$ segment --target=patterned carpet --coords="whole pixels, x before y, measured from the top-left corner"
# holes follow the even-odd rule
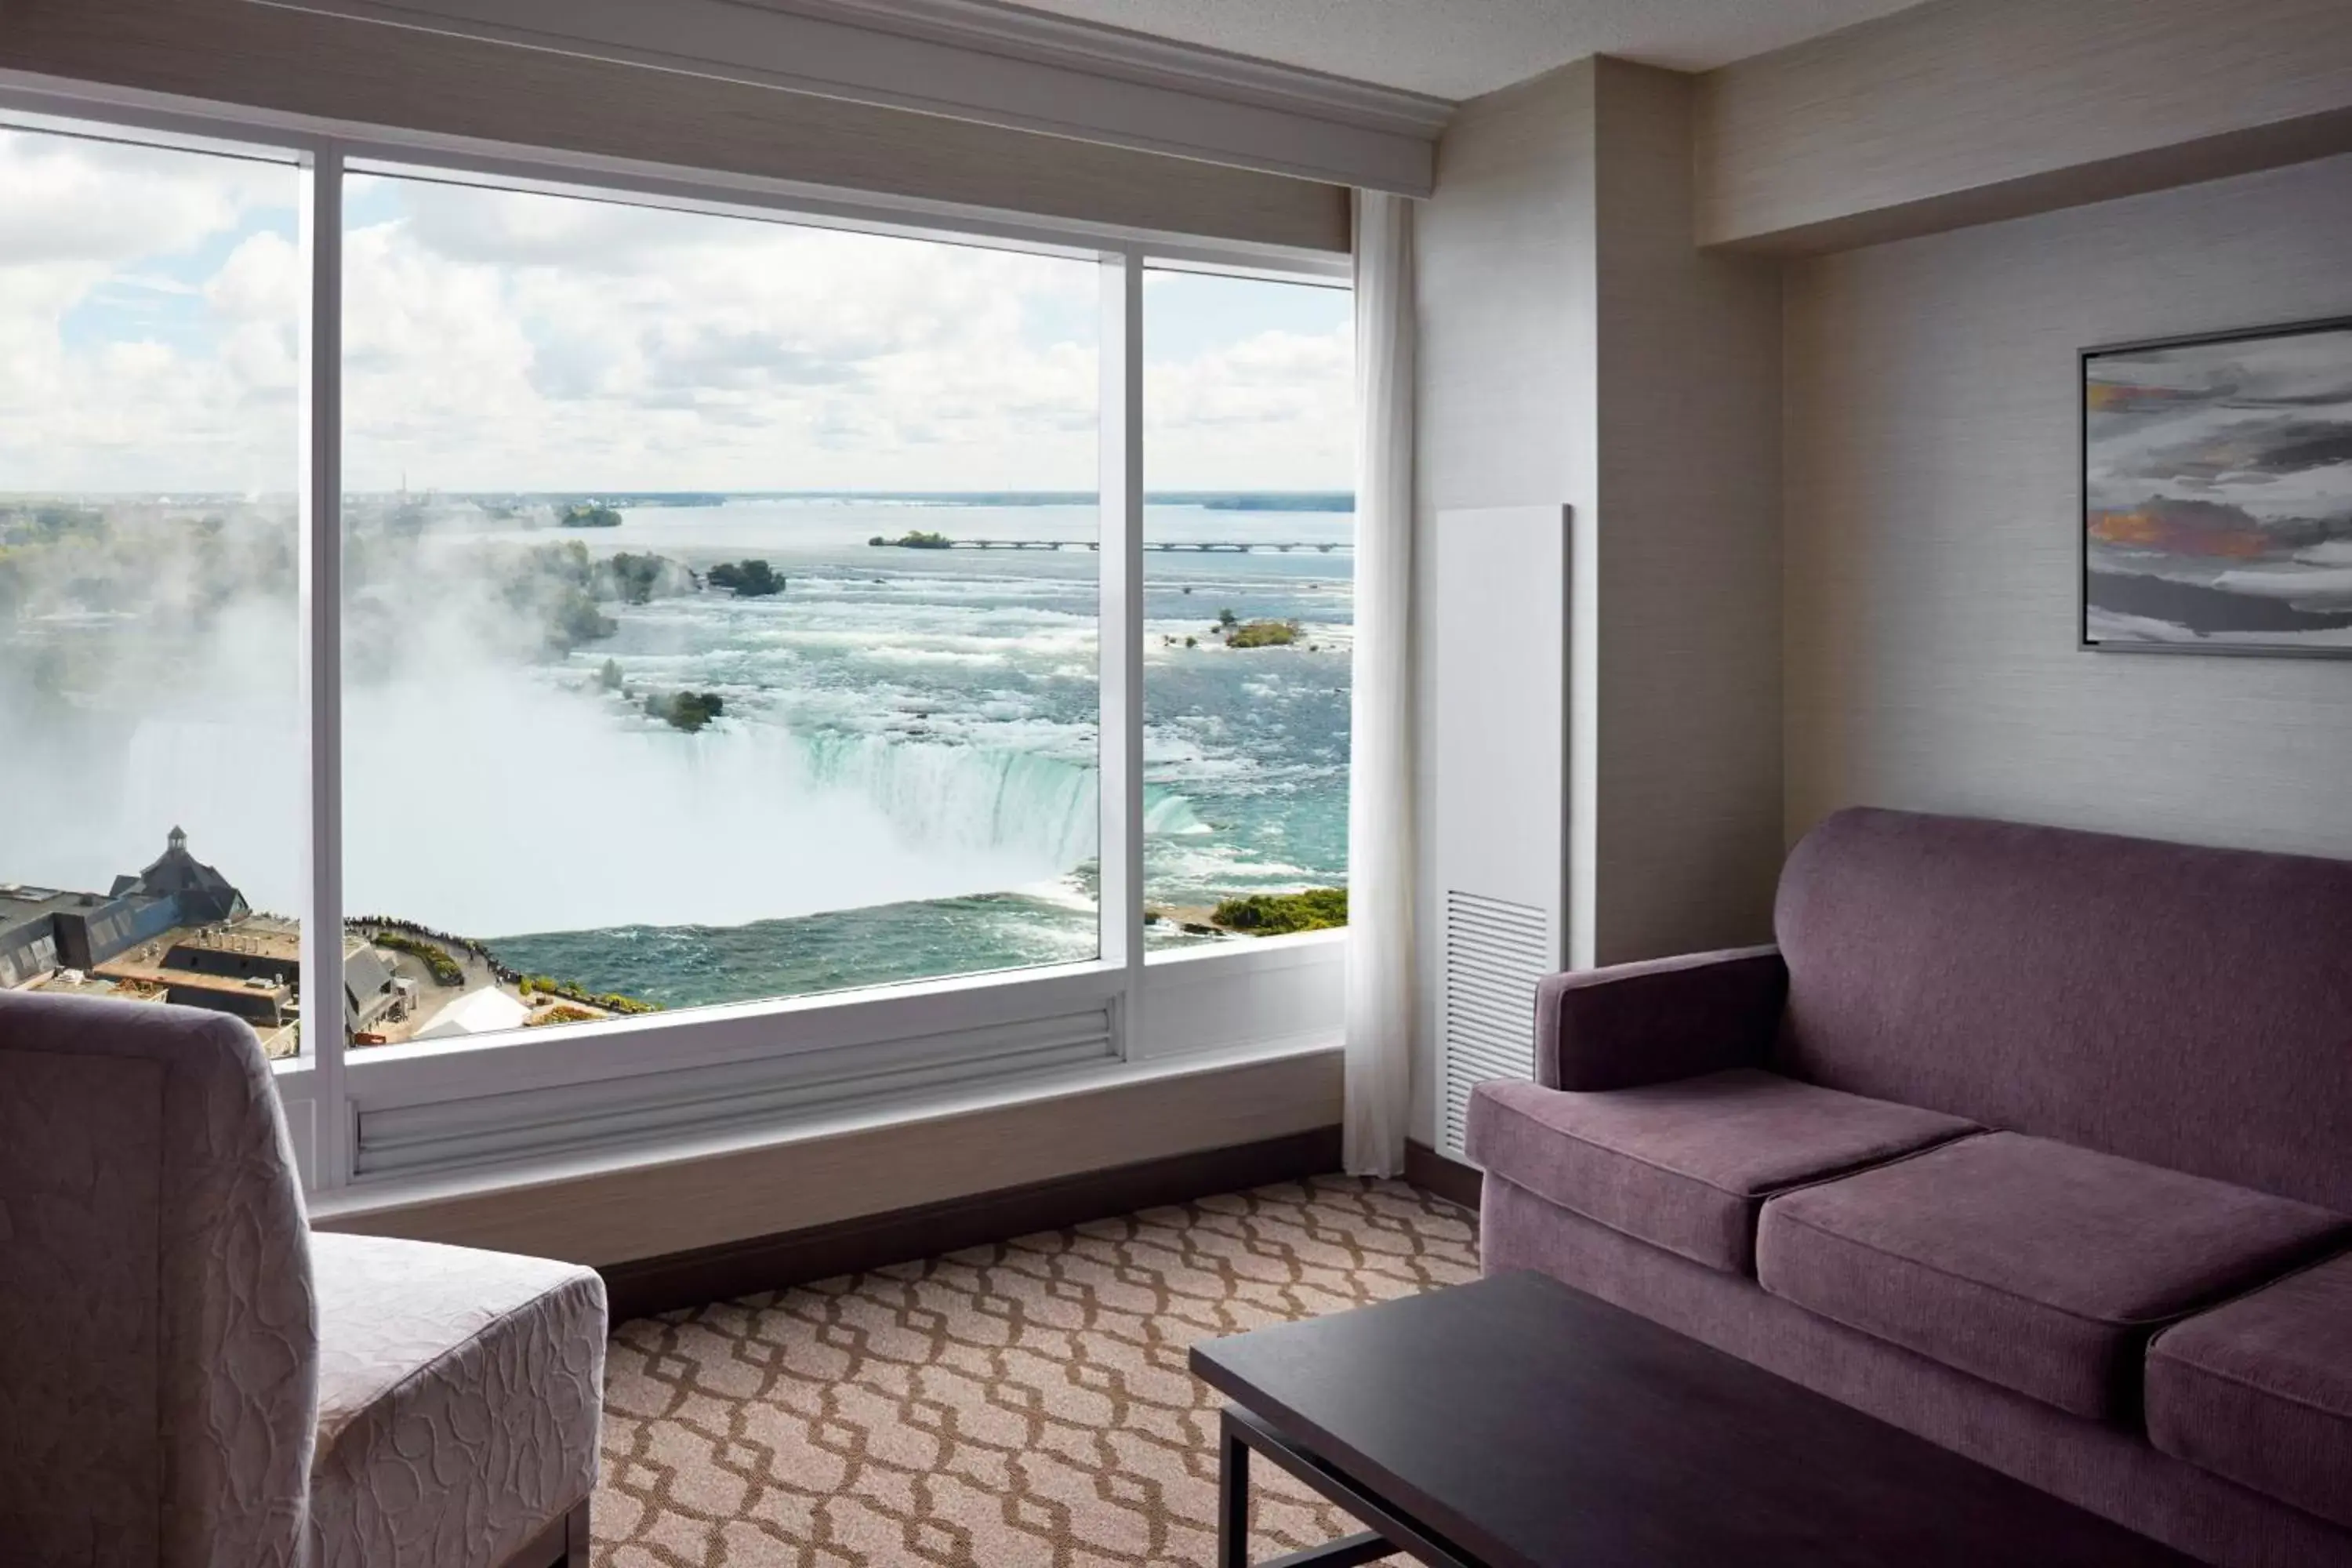
[[[1117,1568],[1213,1564],[1217,1400],[1185,1370],[1192,1342],[1475,1279],[1476,1237],[1470,1215],[1402,1184],[1329,1177],[1160,1209],[792,1290],[618,1325],[610,1346],[602,1486],[595,1501],[596,1568]],[[1255,1556],[1276,1556],[1360,1528],[1268,1466],[1254,1467]]]

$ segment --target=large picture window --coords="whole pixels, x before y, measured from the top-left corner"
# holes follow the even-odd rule
[[[344,900],[368,978],[385,1000],[362,1043],[450,1037],[1095,957],[1097,944],[1097,265],[1082,260],[365,172],[344,193]]]
[[[1147,942],[1166,947],[1345,925],[1353,563],[1351,295],[1339,287],[1155,269],[1145,287],[1145,696]]]
[[[1329,258],[1157,241],[499,149],[363,138],[0,92],[0,986],[209,1007],[249,1019],[278,1067],[307,1176],[323,1188],[949,1087],[1241,1045],[1291,1049],[1335,1026],[1336,947],[1267,940],[1344,924],[1353,528],[1349,298]]]
[[[215,1008],[248,1018],[272,1056],[292,1056],[301,1041],[297,912],[302,908],[298,517],[301,172],[291,156],[240,148],[136,145],[94,124],[0,121],[0,985]]]

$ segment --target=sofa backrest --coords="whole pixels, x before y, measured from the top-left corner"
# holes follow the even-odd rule
[[[2352,1213],[2352,862],[2210,848],[1972,819],[1855,808],[1826,818],[1791,852],[1780,886],[1775,921],[1790,983],[1777,1052],[1783,1070],[1811,1082],[1975,1119]]]
[[[143,1003],[0,992],[0,1561],[174,1568],[210,1564],[290,1568],[298,1562],[315,1421],[317,1359],[307,1227],[271,1075],[249,1028],[226,1015]]]

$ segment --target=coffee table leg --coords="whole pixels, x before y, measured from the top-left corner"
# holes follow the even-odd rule
[[[1218,1534],[1220,1568],[1247,1568],[1249,1525],[1248,1470],[1249,1450],[1229,1415],[1221,1415],[1220,1500]]]
[[[1248,1562],[1250,1447],[1244,1426],[1229,1405],[1220,1417],[1220,1488],[1218,1537],[1218,1568],[1252,1568]],[[1366,1531],[1268,1561],[1257,1568],[1354,1568],[1392,1554],[1398,1549],[1380,1531]],[[1461,1568],[1454,1558],[1429,1558],[1432,1562]]]

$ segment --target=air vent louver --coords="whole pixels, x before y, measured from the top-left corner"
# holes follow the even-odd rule
[[[1451,889],[1445,899],[1443,1004],[1444,1094],[1442,1135],[1444,1153],[1462,1159],[1467,1103],[1475,1083],[1499,1078],[1528,1079],[1533,1072],[1534,996],[1537,984],[1551,968],[1547,913],[1539,908]]]

